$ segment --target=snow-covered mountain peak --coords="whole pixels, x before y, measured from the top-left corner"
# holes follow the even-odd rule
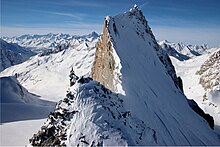
[[[163,40],[158,42],[159,45],[166,44],[170,44],[172,43],[167,40]]]
[[[140,9],[139,9],[137,4],[134,4],[133,8],[130,9],[130,12],[140,11]]]
[[[100,40],[96,45],[96,56],[92,71],[92,78],[103,84],[104,86],[121,95],[126,109],[130,110],[133,115],[142,120],[145,124],[151,128],[154,128],[157,140],[157,142],[152,143],[146,138],[144,144],[158,144],[174,145],[187,144],[203,144],[198,138],[202,137],[205,140],[209,142],[204,143],[207,144],[212,143],[207,140],[211,138],[206,134],[214,132],[204,131],[207,126],[201,122],[201,118],[194,114],[189,106],[185,97],[173,80],[169,70],[172,66],[169,58],[158,45],[152,32],[144,16],[135,10],[135,13],[131,11],[114,16],[109,16],[105,18],[103,33]],[[188,135],[194,132],[201,132],[193,137]],[[175,130],[179,130],[181,133],[177,135]],[[191,123],[192,119],[197,125]],[[178,114],[188,114],[179,116]],[[170,136],[164,138],[163,136]],[[177,126],[173,124],[178,124]]]

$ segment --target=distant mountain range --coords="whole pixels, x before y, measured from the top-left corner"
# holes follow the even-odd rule
[[[89,41],[89,42],[93,41],[99,37],[99,36],[97,33],[93,32],[91,34],[79,36],[80,35],[73,35],[58,33],[60,34],[54,34],[50,33],[45,35],[24,35],[17,37],[3,37],[1,38],[10,43],[16,43],[21,46],[24,47],[28,48],[33,51],[38,53],[42,51],[43,50],[52,49],[56,48],[60,46],[67,46],[72,43],[75,44],[80,43],[84,41]]]
[[[159,42],[160,45],[169,55],[174,57],[181,61],[190,59],[192,57],[198,56],[203,54],[209,51],[207,50],[209,49],[207,45],[206,44],[202,45],[186,45],[182,43],[172,43],[166,40],[162,41]]]

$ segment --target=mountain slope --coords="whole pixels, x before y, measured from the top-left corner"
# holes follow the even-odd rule
[[[60,100],[65,94],[65,90],[67,89],[69,83],[68,78],[69,71],[73,67],[77,75],[81,76],[86,75],[90,75],[91,69],[92,64],[94,60],[95,48],[95,44],[98,38],[96,35],[96,39],[94,36],[90,41],[86,38],[79,38],[76,40],[69,41],[69,46],[66,48],[56,49],[48,49],[45,51],[40,53],[29,60],[21,64],[7,69],[0,74],[0,76],[7,76],[16,75],[19,82],[26,88],[30,91],[39,95],[48,100],[54,101],[56,102]],[[92,35],[87,35],[90,37]]]
[[[50,102],[41,100],[37,95],[30,93],[22,86],[20,84],[16,79],[15,77],[2,77],[0,78],[1,86],[1,123],[11,122],[21,120],[25,120],[41,118],[46,116],[53,108],[55,104],[55,103]]]
[[[211,54],[206,61],[202,64],[200,68],[197,72],[200,76],[199,82],[202,86],[205,91],[204,95],[203,96],[203,103],[206,104],[206,107],[209,107],[207,111],[211,114],[212,114],[215,119],[217,125],[220,125],[220,70],[219,72],[220,66],[220,51],[218,48],[218,50]],[[211,108],[211,110],[213,111],[209,112]]]
[[[75,85],[69,88],[67,95],[57,106],[57,108],[48,119],[46,123],[42,128],[31,140],[31,145],[67,145],[71,146],[76,145],[163,145],[216,145],[220,144],[219,139],[213,132],[205,120],[195,113],[189,106],[186,98],[178,87],[176,86],[167,69],[158,56],[159,47],[141,11],[136,6],[128,12],[111,17],[105,17],[103,34],[99,43],[97,43],[96,54],[95,60],[92,71],[92,75],[93,79],[98,81],[111,90],[112,92],[102,86],[89,78],[80,78]]]
[[[1,139],[0,146],[23,146],[28,143],[28,139],[32,133],[38,129],[35,129],[42,125],[44,120],[50,112],[54,109],[55,103],[48,101],[41,100],[40,97],[34,94],[30,93],[17,81],[15,77],[0,77],[1,92],[0,97],[1,113],[1,117],[0,121],[1,125]]]
[[[219,69],[219,48],[213,48],[208,50],[210,51],[200,56],[196,57],[195,57],[186,61],[182,62],[171,57],[173,63],[177,71],[178,76],[180,76],[183,80],[183,88],[185,93],[188,98],[193,99],[197,102],[200,107],[207,113],[214,117],[215,123],[215,125],[220,125],[219,118],[219,102],[218,104],[219,96],[219,76],[220,78]]]
[[[19,64],[27,60],[32,56],[36,54],[32,52],[31,51],[24,48],[16,44],[11,43],[7,43],[7,42],[1,39],[0,40],[0,49],[1,53],[0,56],[0,63],[1,63],[0,67],[0,71],[2,71],[7,68],[14,65]]]

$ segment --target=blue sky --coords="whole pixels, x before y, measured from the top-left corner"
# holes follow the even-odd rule
[[[149,23],[157,39],[162,40],[166,39],[172,42],[181,42],[195,44],[207,43],[210,46],[215,46],[220,45],[220,0],[113,0],[109,1],[101,0],[1,0],[1,36],[11,36],[25,34],[45,34],[50,32],[55,33],[84,34],[94,31],[98,33],[102,32],[103,20],[106,15],[115,15],[127,11],[136,3],[140,7]]]

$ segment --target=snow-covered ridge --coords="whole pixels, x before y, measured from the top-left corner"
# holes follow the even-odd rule
[[[29,50],[14,43],[8,43],[5,41],[1,39],[0,40],[0,53],[1,51],[0,58],[0,71],[1,71],[9,67],[14,65],[19,64],[27,60],[32,56],[36,54],[35,53]]]
[[[125,110],[123,100],[119,98],[118,94],[113,93],[102,85],[95,81],[89,78],[84,78],[82,77],[76,81],[76,84],[71,87],[70,91],[68,91],[66,97],[58,103],[54,112],[49,115],[49,117],[42,128],[31,140],[31,144],[35,146],[40,146],[44,145],[48,146],[53,145],[62,145],[73,146],[77,145],[81,146],[86,145],[95,146],[126,145],[133,145],[138,144],[142,145],[147,139],[151,142],[158,142],[155,136],[155,130],[146,126],[144,122],[134,117],[130,112]],[[147,135],[149,138],[146,138]]]
[[[190,58],[201,55],[205,53],[207,53],[209,48],[208,48],[207,44],[199,45],[188,45],[181,43],[183,42],[177,43],[172,43],[166,40],[162,40],[164,41],[160,41],[159,44],[169,55],[174,57],[181,61],[190,59]]]
[[[3,37],[1,38],[7,41],[7,42],[16,43],[20,45],[21,46],[29,48],[33,51],[37,52],[41,52],[43,50],[52,49],[56,48],[60,46],[66,46],[70,45],[74,43],[75,45],[76,43],[80,44],[84,41],[88,42],[92,42],[98,38],[100,36],[95,32],[93,32],[87,35],[72,35],[59,33],[57,34],[50,33],[45,35],[24,35],[17,37]]]
[[[159,59],[163,56],[153,34],[150,29],[141,11],[136,6],[128,12],[111,17],[107,17],[105,24],[108,31],[108,33],[103,33],[103,35],[109,34],[109,40],[103,37],[102,44],[104,46],[110,42],[112,48],[120,59],[114,62],[120,62],[121,68],[119,75],[122,74],[119,78],[121,82],[119,82],[125,94],[120,93],[121,91],[117,89],[115,91],[124,96],[120,97],[123,99],[125,109],[130,110],[130,112],[145,123],[147,127],[154,128],[155,132],[155,137],[157,138],[157,142],[150,142],[146,139],[143,145],[187,145],[199,145],[212,143],[209,141],[210,137],[207,133],[211,133],[213,137],[216,137],[211,130],[203,133],[201,132],[192,137],[188,134],[193,134],[199,130],[204,132],[204,128],[211,129],[201,122],[202,119],[191,110],[184,95],[175,85],[166,67],[163,59]],[[102,64],[99,65],[96,70],[104,73],[109,68],[103,68]],[[102,83],[106,86],[108,86],[104,81],[105,74],[103,77],[94,79]],[[179,113],[188,115],[178,115]],[[178,135],[176,129],[180,131]],[[98,48],[96,52],[99,52]],[[99,55],[103,57],[103,54]],[[189,126],[184,124],[190,124]],[[200,125],[201,129],[198,129]],[[181,123],[176,123],[181,121]],[[218,139],[216,138],[217,143]]]

